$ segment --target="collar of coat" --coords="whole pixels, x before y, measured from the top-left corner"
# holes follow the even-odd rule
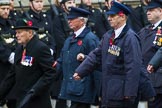
[[[85,28],[81,33],[78,37],[77,35],[77,38],[82,38],[86,36],[86,34],[90,32],[91,31],[89,27],[85,27]],[[73,34],[72,33],[71,38],[73,38]]]

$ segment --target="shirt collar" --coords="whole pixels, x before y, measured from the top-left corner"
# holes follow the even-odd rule
[[[159,20],[156,24],[155,22],[153,29],[154,29],[160,24],[162,20]]]
[[[115,30],[114,29],[115,34],[115,38],[117,38],[119,36],[123,29],[126,25],[126,22],[124,25],[119,28]]]
[[[86,26],[84,24],[84,26],[80,28],[80,29],[73,33],[77,36],[75,37],[78,37],[80,35],[85,28]]]

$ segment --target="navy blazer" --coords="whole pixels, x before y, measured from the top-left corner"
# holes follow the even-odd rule
[[[79,67],[75,71],[82,77],[84,76],[92,70],[98,63],[102,64],[102,106],[106,106],[108,107],[113,106],[120,107],[124,105],[125,104],[124,100],[124,96],[132,97],[136,97],[138,92],[139,83],[140,77],[141,55],[141,50],[138,36],[130,29],[126,25],[125,27],[119,36],[114,41],[114,45],[116,46],[112,47],[110,46],[110,39],[112,35],[112,30],[109,31],[105,34],[99,47],[92,51]],[[108,49],[112,48],[113,50],[112,52]],[[113,51],[117,51],[115,54]]]
[[[73,38],[72,36],[67,38],[67,39],[64,44],[64,46],[62,49],[62,50],[59,60],[58,58],[58,63],[57,65],[58,71],[63,72],[63,80],[60,93],[59,96],[59,98],[64,99],[73,100],[71,101],[86,103],[93,103],[95,99],[94,99],[96,95],[96,89],[94,90],[95,85],[93,84],[94,78],[93,80],[92,75],[89,75],[82,80],[80,81],[76,81],[73,79],[73,75],[75,71],[75,70],[81,63],[81,62],[77,60],[77,55],[80,53],[84,53],[82,54],[88,55],[90,51],[91,51],[96,48],[99,42],[99,40],[90,30],[90,28],[86,27],[80,35],[74,39]]]

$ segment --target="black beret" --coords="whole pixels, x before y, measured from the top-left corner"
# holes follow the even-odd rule
[[[25,18],[21,18],[23,19],[18,19],[16,22],[16,26],[13,28],[14,30],[19,29],[27,29],[38,30],[38,28],[34,26],[33,22],[31,22],[33,21]]]

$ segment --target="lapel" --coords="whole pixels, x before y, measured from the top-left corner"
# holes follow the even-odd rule
[[[33,54],[31,53],[35,52],[33,50],[35,47],[37,39],[38,40],[36,35],[27,43],[26,48],[26,54],[32,56]]]
[[[162,27],[162,22],[155,28],[156,32],[158,29],[158,27]]]
[[[72,44],[76,42],[77,41],[77,37],[74,38],[75,33],[74,35],[73,33],[70,37],[70,44]]]
[[[23,50],[23,46],[22,45],[18,45],[17,49],[15,51],[15,58],[14,61],[16,65],[18,62],[20,63],[22,56]]]
[[[129,30],[129,26],[127,24],[123,29],[119,36],[116,38],[114,39],[116,40],[123,37],[124,35],[125,37],[125,35],[128,31]]]
[[[148,25],[147,28],[146,26],[144,31],[146,35],[145,37],[145,41],[148,37],[154,36],[155,37],[156,36],[156,32],[157,32],[159,26],[161,26],[162,28],[162,21],[155,29],[151,30],[150,27],[152,25]]]
[[[73,39],[74,33],[72,36],[71,34],[70,41],[71,44],[78,42],[78,40],[83,39],[87,34],[88,33],[90,32],[90,28],[88,27],[86,27],[81,33],[80,35]]]

